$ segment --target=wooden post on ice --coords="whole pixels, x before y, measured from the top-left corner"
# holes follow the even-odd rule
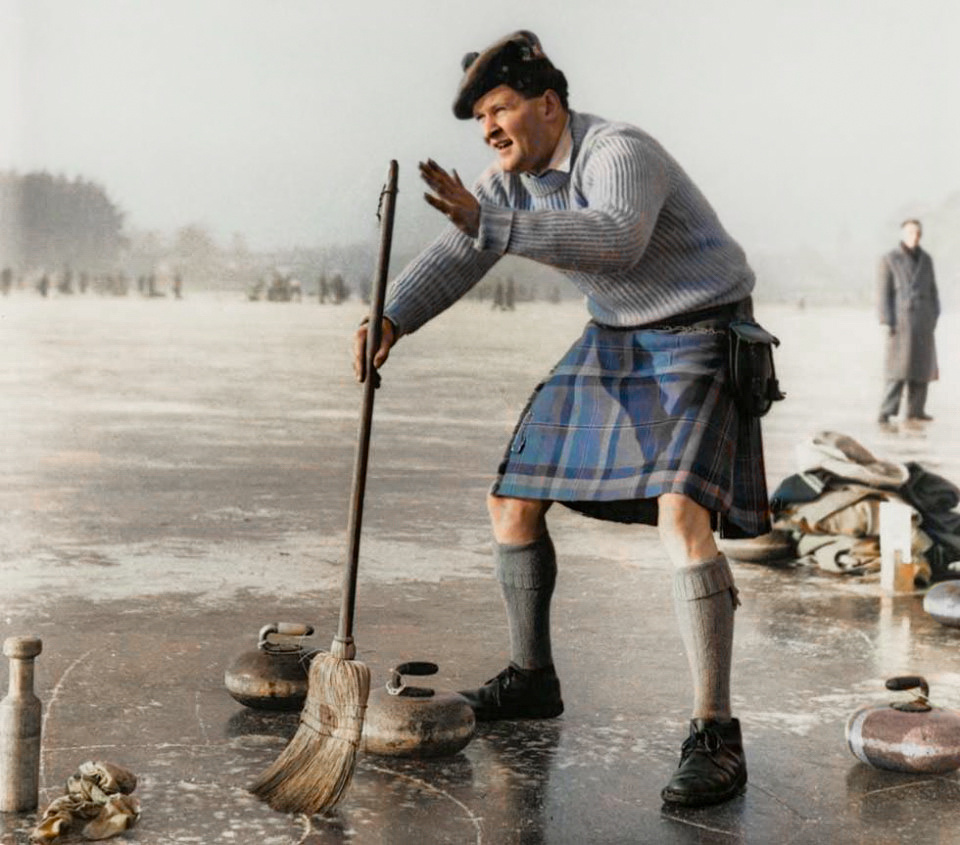
[[[41,736],[41,703],[34,693],[34,658],[42,651],[42,641],[36,637],[24,636],[5,639],[2,652],[10,659],[9,692],[0,702],[0,812],[22,812],[35,809],[38,803]]]

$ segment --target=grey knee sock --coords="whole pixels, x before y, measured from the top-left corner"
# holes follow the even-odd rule
[[[494,542],[494,552],[501,589],[508,619],[512,662],[525,669],[537,669],[552,665],[549,619],[550,603],[556,580],[557,567],[554,548],[550,536],[546,534],[532,543],[524,545],[507,545]]]
[[[674,603],[693,678],[694,690],[693,717],[725,721],[731,717],[730,692],[730,678],[735,608],[739,603],[731,569],[725,557],[720,555],[707,561],[676,570],[674,578]]]

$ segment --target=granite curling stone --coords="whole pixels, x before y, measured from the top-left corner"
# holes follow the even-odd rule
[[[466,699],[457,692],[439,692],[432,689],[405,685],[401,675],[431,675],[438,671],[436,664],[424,662],[407,662],[391,670],[391,676],[385,687],[370,690],[361,739],[361,748],[364,752],[387,756],[422,758],[455,754],[467,745],[474,735],[476,724],[474,713]]]
[[[850,718],[846,726],[846,740],[851,753],[862,762],[881,769],[908,773],[943,774],[960,768],[960,712],[931,705],[927,696],[929,691],[926,681],[918,676],[906,676],[889,679],[886,683],[887,689],[904,690],[919,687],[922,693],[913,701],[893,703],[881,706],[868,706],[858,709]]]
[[[234,699],[245,706],[257,709],[280,711],[297,711],[301,709],[308,693],[308,674],[310,663],[316,651],[304,647],[303,638],[313,633],[313,626],[297,623],[274,623],[261,627],[257,649],[242,653],[225,672],[224,679],[227,690]]]
[[[948,580],[932,585],[924,596],[923,609],[937,621],[947,626],[954,627],[960,627],[960,581],[954,580]]]
[[[736,539],[721,538],[717,542],[719,549],[730,559],[748,563],[760,563],[765,564],[776,563],[781,564],[797,558],[797,546],[789,532],[775,529],[768,533],[754,538]]]

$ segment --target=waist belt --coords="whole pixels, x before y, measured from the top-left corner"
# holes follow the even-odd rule
[[[737,317],[746,317],[752,315],[752,300],[750,296],[738,301],[679,314],[653,322],[631,326],[605,326],[606,328],[624,330],[666,330],[690,327],[703,322],[712,322],[717,321],[728,322]]]

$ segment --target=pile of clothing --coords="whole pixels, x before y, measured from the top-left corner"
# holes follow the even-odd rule
[[[53,800],[44,811],[31,832],[30,842],[45,845],[57,842],[61,837],[79,833],[84,839],[97,841],[117,836],[135,825],[140,817],[140,801],[132,794],[138,784],[136,775],[124,767],[105,761],[86,761],[67,781],[65,794]]]
[[[880,460],[850,436],[825,430],[796,447],[801,471],[783,480],[771,497],[775,541],[768,537],[764,542],[769,550],[777,549],[781,559],[785,548],[792,547],[793,557],[810,559],[822,570],[834,573],[878,577],[880,566],[879,516],[881,502],[899,502],[910,509],[912,558],[916,566],[915,584],[922,587],[938,581],[960,577],[960,513],[954,510],[960,502],[960,488],[914,462],[902,463]]]

